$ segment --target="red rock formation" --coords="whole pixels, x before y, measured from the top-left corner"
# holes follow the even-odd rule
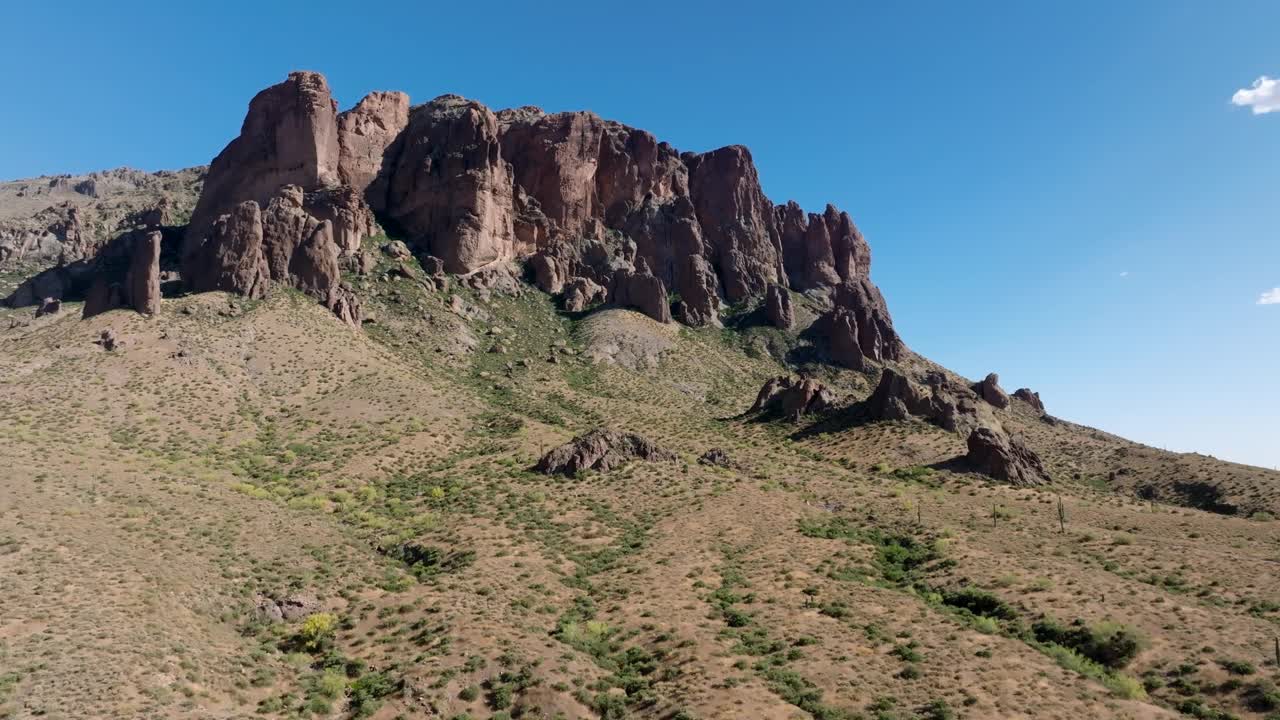
[[[339,173],[342,182],[358,195],[366,198],[374,211],[383,211],[386,197],[387,173],[384,168],[384,157],[388,148],[397,139],[407,126],[409,117],[409,97],[401,92],[373,92],[361,100],[354,108],[338,115]],[[342,233],[335,227],[336,234],[340,237]],[[340,248],[346,244],[339,240]]]
[[[881,362],[900,359],[904,347],[894,328],[883,298],[876,286],[866,277],[859,277],[844,283],[837,288],[833,309],[820,320],[828,333],[830,356],[835,363],[854,369],[864,369],[867,361]]]
[[[667,323],[671,321],[670,307],[665,286],[661,279],[649,273],[647,267],[643,267],[639,272],[627,269],[619,270],[615,273],[610,287],[609,302],[618,306],[634,308],[658,322]]]
[[[745,147],[734,145],[698,155],[686,154],[685,158],[690,170],[690,192],[706,245],[714,251],[713,261],[718,266],[725,296],[731,303],[762,293],[770,282],[785,282],[781,253],[773,218],[773,208],[761,189],[751,155]]]
[[[1039,393],[1035,392],[1028,388],[1019,388],[1013,393],[1013,397],[1021,400],[1029,405],[1037,411],[1043,414],[1045,410],[1044,404],[1040,397]]]
[[[257,298],[264,297],[271,278],[271,272],[263,248],[263,231],[262,214],[256,201],[248,200],[236,205],[232,211],[215,219],[204,243],[197,247],[185,260],[188,269],[184,269],[184,279],[197,292],[223,290]]]
[[[448,94],[412,110],[400,153],[390,177],[387,211],[428,252],[442,260],[448,273],[469,273],[489,263],[515,256],[513,189],[511,167],[500,155],[498,120],[492,111],[479,103]]]
[[[967,440],[968,453],[965,460],[978,471],[991,477],[1021,485],[1039,485],[1048,482],[1050,478],[1040,458],[1017,437],[1011,437],[989,427],[980,427],[973,430]]]
[[[870,252],[849,216],[829,205],[822,214],[806,214],[794,203],[775,207],[764,194],[750,153],[740,145],[682,155],[650,134],[585,112],[548,114],[530,107],[494,112],[479,103],[448,94],[411,110],[403,93],[374,93],[339,115],[323,78],[313,73],[297,73],[253,98],[240,136],[213,161],[184,246],[184,274],[195,287],[256,285],[250,258],[232,262],[231,251],[209,247],[245,235],[212,235],[217,218],[233,213],[240,202],[254,201],[262,211],[264,257],[271,277],[282,281],[296,251],[320,221],[329,221],[340,256],[357,255],[361,238],[376,231],[373,209],[402,227],[417,255],[438,257],[447,273],[468,274],[504,259],[531,255],[537,285],[554,294],[575,276],[612,289],[610,295],[661,320],[669,314],[667,290],[678,296],[677,316],[689,325],[718,324],[721,298],[733,303],[763,294],[771,285],[802,290],[839,287],[829,318],[833,360],[854,368],[899,358],[902,348],[878,290],[869,282]],[[238,271],[217,284],[207,281],[231,265]],[[217,261],[214,269],[200,266],[209,259]]]
[[[765,307],[766,315],[771,324],[781,329],[790,329],[795,323],[794,312],[790,295],[786,289],[776,284],[770,284],[766,293]]]
[[[974,391],[989,404],[995,407],[1002,409],[1007,408],[1010,403],[1010,399],[1008,395],[999,385],[999,376],[995,373],[990,373],[981,381],[974,386]]]
[[[158,312],[160,303],[160,260],[162,233],[157,231],[135,234],[131,261],[127,274],[126,284],[130,303],[137,312],[146,315],[153,315]]]
[[[211,163],[201,195],[192,216],[184,249],[184,275],[198,274],[200,270],[191,263],[210,227],[218,217],[244,201],[253,201],[263,208],[284,184],[312,188],[339,184],[339,150],[336,107],[324,76],[313,72],[293,72],[284,82],[261,91],[251,102],[240,133]]]
[[[758,393],[757,399],[747,413],[776,413],[794,421],[799,420],[803,415],[825,411],[834,406],[835,398],[831,391],[820,383],[810,378],[797,380],[784,376],[780,376],[767,381]]]

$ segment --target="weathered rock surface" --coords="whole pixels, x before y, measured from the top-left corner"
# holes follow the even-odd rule
[[[999,376],[995,373],[990,373],[983,380],[974,385],[974,391],[983,399],[992,406],[1002,409],[1007,408],[1010,403],[1010,399],[1008,395],[999,385]]]
[[[868,362],[881,362],[900,359],[905,347],[894,329],[886,305],[878,288],[865,277],[856,277],[837,286],[833,308],[819,320],[819,326],[826,330],[831,358],[834,363],[856,370],[866,369]]]
[[[795,323],[795,318],[790,295],[785,289],[776,284],[772,284],[767,288],[765,303],[766,316],[771,324],[781,329],[791,329]]]
[[[222,215],[248,200],[264,208],[284,185],[293,185],[306,189],[339,185],[339,149],[336,106],[324,76],[314,72],[292,72],[285,81],[259,92],[251,101],[240,133],[211,163],[200,198],[193,213],[183,254],[183,270],[185,277],[200,273],[195,256],[211,227]]]
[[[614,275],[609,292],[609,302],[618,306],[634,308],[658,322],[667,323],[671,321],[670,307],[665,286],[662,280],[649,273],[646,267],[643,271],[619,270]]]
[[[52,265],[65,265],[93,257],[113,238],[136,229],[180,224],[193,208],[202,185],[205,167],[197,167],[176,171],[147,172],[122,168],[76,176],[59,176],[0,182],[0,270],[18,266],[39,270]]]
[[[409,97],[401,92],[373,92],[358,102],[355,107],[338,115],[339,173],[342,182],[350,189],[366,199],[374,211],[384,211],[388,176],[384,159],[388,149],[399,137],[409,123]]]
[[[291,594],[281,597],[274,597],[266,595],[258,595],[255,599],[254,615],[257,620],[268,623],[279,622],[291,622],[303,619],[309,615],[319,611],[321,607],[320,603],[314,596],[301,594]]]
[[[1040,458],[1017,437],[1011,437],[989,427],[978,427],[971,432],[967,440],[968,453],[965,460],[978,471],[991,477],[1021,485],[1041,485],[1051,480]]]
[[[675,461],[675,454],[659,447],[645,438],[636,434],[605,429],[596,429],[552,450],[542,457],[535,467],[536,471],[546,474],[559,474],[572,475],[583,470],[607,471],[634,459],[649,461]]]
[[[916,382],[892,368],[883,368],[879,385],[865,403],[868,415],[875,420],[903,420],[913,417],[938,425],[949,431],[962,433],[982,424],[998,425],[991,415],[991,411],[980,409],[969,389],[951,384],[940,376],[931,376],[927,385]]]
[[[835,398],[831,390],[815,380],[808,378],[797,380],[784,376],[769,379],[758,392],[757,399],[747,413],[760,413],[779,414],[788,419],[795,421],[808,414],[819,413],[834,407]]]
[[[130,305],[138,312],[145,315],[155,315],[159,310],[161,295],[160,270],[160,258],[162,239],[162,233],[158,231],[152,231],[135,236],[132,257],[126,278]]]
[[[1019,388],[1013,393],[1013,397],[1023,401],[1029,405],[1039,413],[1045,413],[1045,407],[1038,392],[1035,392],[1028,388]]]
[[[448,94],[412,110],[398,156],[392,164],[386,210],[425,251],[443,260],[447,272],[459,274],[468,273],[490,263],[515,256],[514,219],[514,196],[511,167],[501,156],[497,116],[483,104]]]
[[[565,284],[562,297],[563,307],[567,312],[580,312],[595,304],[603,302],[607,299],[607,289],[587,278],[573,277]]]

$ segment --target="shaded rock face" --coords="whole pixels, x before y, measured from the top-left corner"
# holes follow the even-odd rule
[[[645,438],[633,433],[602,429],[596,429],[552,450],[542,457],[535,467],[535,471],[547,474],[557,474],[572,475],[583,470],[607,471],[634,459],[649,461],[673,461],[677,459],[675,454],[659,447]]]
[[[795,325],[795,319],[791,298],[785,289],[776,284],[771,284],[766,293],[765,306],[766,316],[771,324],[781,329],[789,329]]]
[[[822,412],[832,408],[835,402],[834,394],[819,382],[808,378],[797,380],[783,376],[769,379],[763,386],[748,413],[779,414],[793,421],[799,420],[802,416]]]
[[[965,460],[978,471],[997,479],[1020,485],[1038,485],[1047,483],[1050,479],[1039,457],[1017,437],[1011,437],[989,427],[978,427],[971,432],[967,440],[968,453]]]
[[[1010,403],[1010,399],[1007,393],[999,386],[999,376],[995,373],[990,373],[981,381],[974,386],[974,391],[988,403],[993,406],[1002,409],[1007,408]]]
[[[864,404],[870,418],[878,420],[904,420],[914,417],[938,425],[951,432],[963,432],[990,421],[990,410],[982,412],[966,388],[949,385],[942,377],[930,377],[928,385],[915,382],[892,368],[884,368],[876,389]]]
[[[618,306],[635,308],[652,319],[662,323],[671,322],[671,314],[665,286],[662,280],[647,272],[646,267],[644,272],[628,270],[619,270],[614,274],[608,297],[609,302]]]
[[[1035,392],[1028,388],[1019,388],[1013,393],[1013,397],[1023,401],[1029,405],[1039,413],[1045,413],[1045,407],[1038,392]]]
[[[884,300],[878,288],[865,277],[858,277],[837,286],[832,309],[819,319],[819,327],[826,329],[830,359],[838,365],[857,370],[866,369],[868,362],[879,363],[901,359],[906,347],[895,331]]]
[[[778,227],[785,268],[792,287],[799,290],[835,285],[869,275],[871,258],[869,247],[848,214],[829,204],[822,214],[804,213],[798,204],[790,202],[775,209],[775,221]]]
[[[397,159],[393,161],[385,210],[427,252],[443,260],[447,272],[459,274],[472,272],[490,263],[515,256],[513,188],[511,167],[501,156],[497,116],[482,104],[449,94],[412,110]]]
[[[145,315],[153,315],[158,312],[161,298],[160,269],[160,261],[162,234],[158,231],[152,231],[135,237],[135,245],[127,275],[126,284],[129,296],[129,302],[136,311]]]

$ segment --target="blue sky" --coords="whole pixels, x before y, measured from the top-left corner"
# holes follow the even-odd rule
[[[501,107],[536,103],[548,110],[587,109],[652,131],[682,149],[703,150],[737,142],[751,147],[770,198],[819,209],[828,201],[850,211],[873,245],[874,271],[903,337],[915,349],[970,377],[998,370],[1005,386],[1039,389],[1052,413],[1159,446],[1270,466],[1280,466],[1280,304],[1257,304],[1280,280],[1280,112],[1257,114],[1230,101],[1262,76],[1280,77],[1280,2],[915,2],[803,3],[592,2],[487,4],[270,2],[148,3],[25,3],[6,8],[1,40],[7,68],[0,76],[0,178],[115,167],[172,168],[207,162],[237,131],[250,96],[297,68],[324,71],[344,109],[370,89],[404,89],[417,103],[450,91]],[[1266,110],[1276,87],[1262,85],[1254,104]]]

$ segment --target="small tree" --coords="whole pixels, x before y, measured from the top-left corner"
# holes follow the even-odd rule
[[[329,643],[334,636],[337,623],[337,619],[333,614],[321,612],[309,615],[303,622],[299,634],[304,646],[311,651],[319,650]]]

